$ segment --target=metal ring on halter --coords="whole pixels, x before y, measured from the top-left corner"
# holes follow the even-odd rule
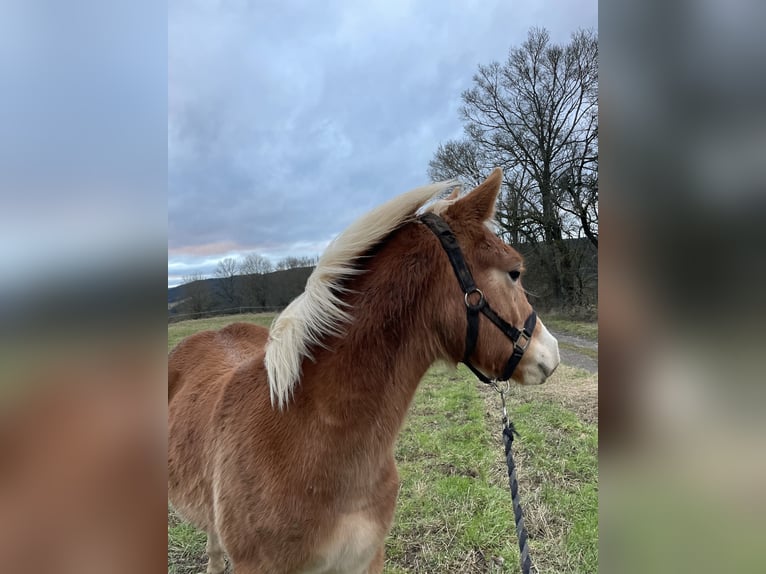
[[[497,392],[501,394],[501,395],[505,393],[510,391],[510,384],[509,380],[505,380],[501,381],[495,379],[492,384],[492,388]]]
[[[485,305],[485,300],[483,292],[479,288],[475,288],[467,292],[466,291],[464,298],[466,306],[470,309],[475,310],[481,309]],[[470,303],[469,296],[473,295],[474,293],[478,293],[479,297],[479,301],[475,305]]]

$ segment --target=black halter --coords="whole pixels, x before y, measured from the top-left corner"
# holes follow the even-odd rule
[[[536,314],[534,309],[525,322],[523,330],[519,330],[500,317],[490,306],[481,290],[476,286],[456,238],[447,223],[436,214],[430,212],[422,215],[420,219],[438,238],[449,259],[462,290],[467,310],[467,323],[466,346],[462,361],[483,383],[490,384],[494,382],[473,366],[469,360],[475,349],[478,337],[479,325],[479,313],[482,313],[513,342],[514,348],[501,375],[497,380],[506,381],[511,377],[528,346],[536,325]]]

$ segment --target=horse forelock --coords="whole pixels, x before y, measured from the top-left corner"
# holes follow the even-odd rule
[[[401,195],[378,207],[355,221],[328,246],[308,280],[304,292],[290,303],[272,324],[265,356],[272,405],[282,410],[288,404],[301,377],[301,366],[304,358],[312,359],[310,350],[314,345],[323,346],[326,337],[341,335],[345,326],[353,320],[354,309],[349,309],[341,297],[344,281],[361,272],[356,263],[358,258],[384,239],[400,226],[412,220],[425,205],[459,184],[455,181],[445,181],[421,187]],[[441,209],[450,201],[442,199],[434,202],[427,210]]]

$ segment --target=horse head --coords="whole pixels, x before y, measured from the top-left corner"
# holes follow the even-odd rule
[[[509,377],[518,383],[528,385],[543,383],[560,363],[558,342],[534,313],[523,286],[524,260],[517,250],[503,242],[494,231],[494,211],[502,180],[502,172],[498,167],[482,184],[463,196],[454,193],[448,198],[434,204],[429,211],[435,215],[429,225],[442,240],[442,254],[439,258],[440,276],[449,276],[441,296],[444,312],[441,323],[445,346],[453,360],[467,362],[489,379],[505,379]],[[467,272],[459,270],[461,255],[470,279],[460,279]],[[475,317],[474,334],[470,324],[472,311]],[[449,242],[456,242],[459,247],[451,250]],[[452,266],[455,273],[443,270]],[[443,239],[451,234],[454,239]]]

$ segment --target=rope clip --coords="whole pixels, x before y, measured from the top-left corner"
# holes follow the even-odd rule
[[[508,417],[507,413],[505,397],[505,393],[510,391],[510,384],[508,380],[503,381],[499,381],[495,379],[492,383],[492,388],[500,394],[501,401],[502,407],[502,421],[504,426],[508,427]]]

